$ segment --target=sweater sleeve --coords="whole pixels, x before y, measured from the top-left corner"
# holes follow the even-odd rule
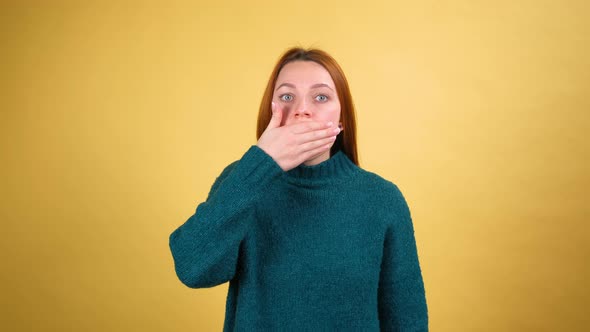
[[[424,285],[419,262],[412,220],[407,203],[398,187],[394,185],[391,221],[385,235],[383,258],[380,275],[378,298],[378,306],[381,331],[428,331],[428,316]]]
[[[256,202],[264,191],[283,171],[280,167],[272,158],[256,145],[252,145],[241,159],[227,166],[214,182],[206,200],[198,205],[194,214],[179,227],[169,235],[169,244],[173,259],[177,276],[182,283],[191,288],[208,288],[224,283],[232,279],[235,275],[239,251],[239,247],[255,217],[254,208]]]

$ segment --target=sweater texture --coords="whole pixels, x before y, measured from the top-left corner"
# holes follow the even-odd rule
[[[408,206],[401,192],[395,184],[357,166],[340,150],[324,162],[311,166],[303,165],[285,172],[266,152],[253,144],[240,159],[228,165],[216,179],[205,201],[198,205],[195,213],[169,236],[169,243],[178,279],[189,288],[207,288],[229,282],[223,331],[428,331],[428,316],[424,285],[420,267],[412,220]]]

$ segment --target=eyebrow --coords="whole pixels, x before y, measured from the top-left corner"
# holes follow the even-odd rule
[[[333,90],[328,84],[322,83],[318,83],[311,86],[312,89],[322,87],[326,87],[332,90]],[[294,85],[290,83],[282,83],[282,84],[278,86],[275,90],[275,91],[284,86],[288,87],[295,88],[295,85]]]

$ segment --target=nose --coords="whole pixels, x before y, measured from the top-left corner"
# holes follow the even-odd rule
[[[293,116],[296,118],[310,118],[312,114],[308,104],[307,106],[306,101],[301,101],[295,105],[294,106]]]

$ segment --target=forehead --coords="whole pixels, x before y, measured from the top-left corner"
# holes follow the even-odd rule
[[[318,83],[324,83],[333,87],[334,85],[333,81],[328,71],[321,65],[312,61],[293,61],[283,66],[277,78],[276,85],[283,83],[293,83],[297,85],[310,85]]]

